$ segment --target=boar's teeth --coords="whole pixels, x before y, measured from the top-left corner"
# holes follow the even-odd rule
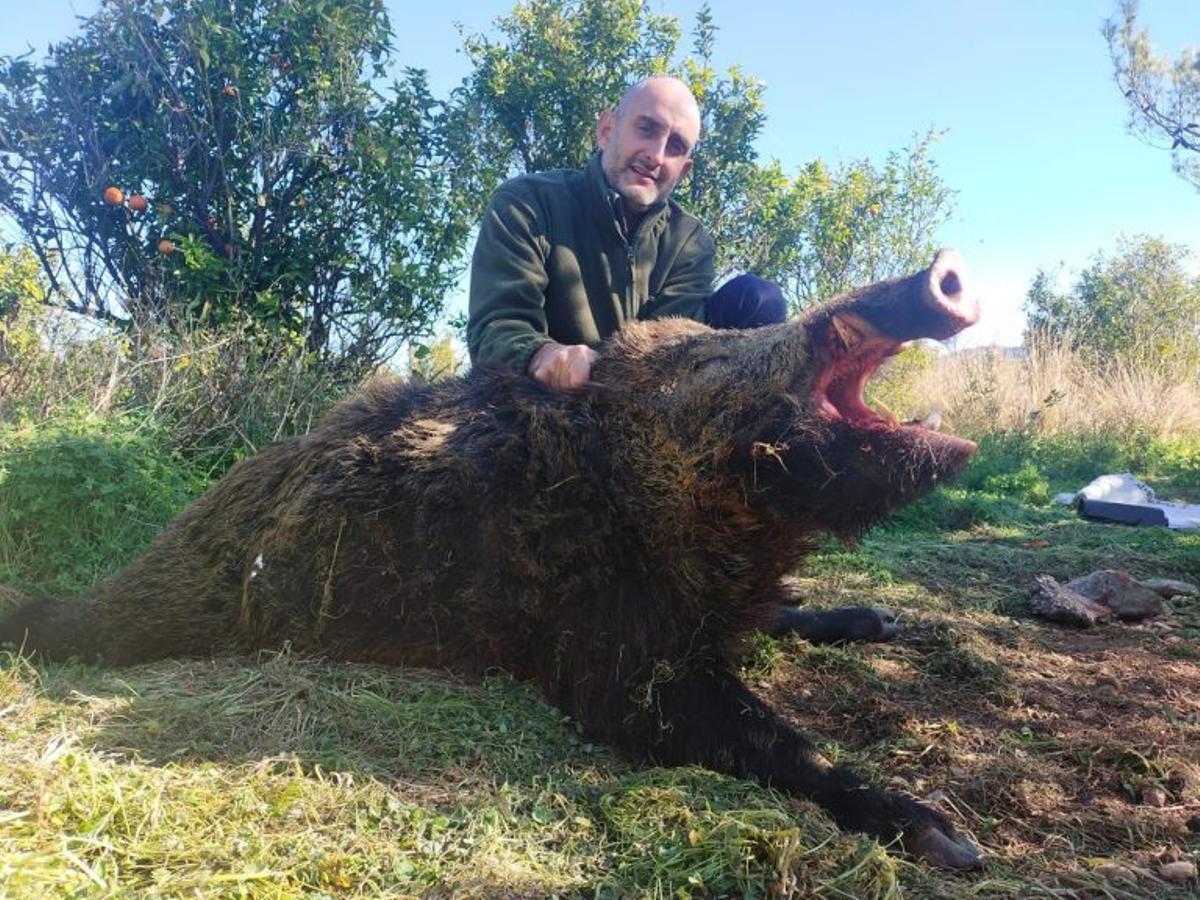
[[[841,316],[835,315],[832,320],[833,326],[841,342],[847,351],[853,351],[860,342],[862,338],[861,334]]]
[[[898,418],[894,412],[881,401],[873,401],[873,408],[877,415],[889,424],[894,426],[900,424]]]
[[[938,430],[941,423],[941,413],[939,409],[934,407],[921,422],[921,427],[934,431]]]

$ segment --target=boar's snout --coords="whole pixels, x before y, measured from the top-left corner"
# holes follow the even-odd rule
[[[926,316],[931,320],[925,333],[913,336],[945,339],[976,323],[980,316],[980,307],[973,282],[968,276],[962,259],[954,249],[946,248],[938,251],[929,269],[924,300],[927,308]]]
[[[968,275],[962,259],[956,251],[947,248],[938,251],[929,268],[908,277],[877,283],[850,294],[841,303],[836,303],[831,311],[842,324],[849,323],[856,335],[873,338],[862,350],[874,352],[881,348],[886,353],[906,341],[919,338],[946,339],[977,322],[980,315],[980,305],[973,281]]]

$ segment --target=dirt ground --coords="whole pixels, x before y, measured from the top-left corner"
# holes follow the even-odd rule
[[[767,676],[757,681],[758,689],[796,724],[816,737],[839,741],[849,760],[894,786],[938,802],[985,847],[993,863],[1023,878],[1038,872],[1066,888],[1096,886],[1096,896],[1196,895],[1196,880],[1173,881],[1200,846],[1200,646],[1191,627],[1200,602],[1176,600],[1172,614],[1152,625],[1105,625],[1085,631],[979,612],[910,616],[900,639],[893,644],[830,650],[791,644]]]

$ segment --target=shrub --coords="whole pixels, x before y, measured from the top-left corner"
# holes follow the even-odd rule
[[[333,373],[298,341],[290,341],[246,321],[219,331],[207,329],[106,329],[43,306],[25,305],[0,325],[0,414],[10,421],[64,420],[132,414],[143,426],[151,426],[164,445],[215,475],[268,442],[308,431],[333,401],[355,385],[354,379]]]
[[[79,416],[49,423],[11,423],[0,426],[0,580],[57,593],[83,589],[102,576],[122,566],[149,543],[161,527],[202,489],[204,479],[166,446],[163,432],[132,416],[116,417]]]
[[[914,382],[914,392],[943,411],[948,428],[972,438],[1001,431],[1040,435],[1079,435],[1103,437],[1139,432],[1164,438],[1186,437],[1200,432],[1200,366],[1182,367],[1168,370],[1130,360],[1114,360],[1103,368],[1091,365],[1085,355],[1071,348],[1068,337],[1060,341],[1045,341],[1031,345],[1025,358],[1014,358],[994,349],[974,349],[945,356]]]

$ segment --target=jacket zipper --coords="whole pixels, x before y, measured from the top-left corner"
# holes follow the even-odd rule
[[[634,264],[636,251],[637,239],[646,221],[647,216],[643,215],[626,241],[626,256],[628,269],[626,303],[626,320],[636,319],[637,315],[633,308],[635,293]]]

